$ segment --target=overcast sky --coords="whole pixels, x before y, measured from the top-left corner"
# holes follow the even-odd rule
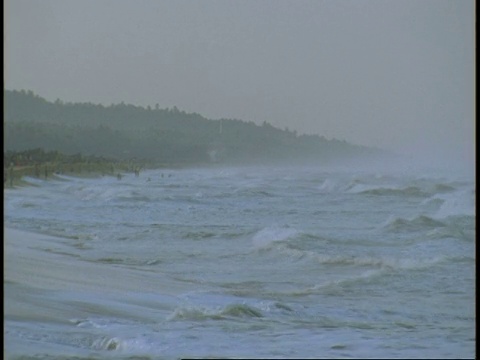
[[[375,146],[416,155],[421,153],[473,164],[474,158],[474,40],[475,6],[473,0],[380,0],[325,1],[239,0],[169,1],[153,0],[7,0],[5,4],[5,85],[7,89],[32,90],[46,99],[109,104],[122,102],[145,106],[177,107],[188,112],[197,112],[208,118],[235,118],[260,124],[264,121],[281,128],[296,129],[299,134],[317,134],[358,144]]]

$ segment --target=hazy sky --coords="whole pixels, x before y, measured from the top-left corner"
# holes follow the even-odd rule
[[[46,99],[109,104],[123,102],[144,106],[177,107],[182,110],[199,113],[208,118],[235,118],[259,123],[266,121],[277,127],[295,129],[300,133],[317,134],[358,144],[376,146],[416,155],[422,153],[474,164],[474,80],[475,76],[474,49],[475,4],[473,0],[391,0],[312,1],[252,0],[189,1],[133,0],[7,0],[5,6],[5,88],[32,90]]]

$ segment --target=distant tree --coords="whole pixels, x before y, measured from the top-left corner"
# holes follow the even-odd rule
[[[273,126],[266,121],[260,126],[251,121],[247,122],[236,119],[209,120],[198,114],[181,111],[175,106],[170,109],[160,109],[158,102],[154,106],[155,112],[151,112],[151,107],[144,108],[139,106],[127,105],[123,102],[105,107],[88,103],[72,103],[67,106],[59,99],[54,102],[49,102],[30,91],[13,91],[5,90],[4,95],[5,110],[4,115],[4,150],[22,151],[34,148],[42,148],[48,151],[54,150],[67,154],[79,153],[120,159],[132,156],[154,160],[164,163],[196,163],[209,161],[208,152],[212,149],[222,149],[222,161],[243,162],[247,163],[257,158],[262,159],[324,158],[331,153],[336,154],[356,153],[358,149],[347,143],[341,142],[337,145],[316,135],[298,135],[287,127],[283,130]]]

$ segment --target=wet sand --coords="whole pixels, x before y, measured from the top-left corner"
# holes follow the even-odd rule
[[[72,311],[81,313],[81,306],[68,307],[68,302],[52,301],[53,297],[58,300],[58,292],[64,292],[70,294],[91,294],[100,295],[106,299],[117,299],[122,302],[137,294],[156,294],[164,296],[174,296],[186,290],[184,286],[160,274],[141,270],[85,261],[74,256],[66,243],[70,240],[6,228],[4,232],[4,260],[5,318],[16,319],[39,319],[46,317],[51,321],[67,321],[76,315]],[[98,304],[98,311],[115,311],[111,304]],[[79,299],[79,302],[89,303],[88,299]]]

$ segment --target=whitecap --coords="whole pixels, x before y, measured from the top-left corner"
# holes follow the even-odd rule
[[[463,191],[458,191],[454,193],[439,195],[435,196],[445,201],[444,202],[434,216],[436,218],[442,219],[451,216],[460,216],[464,215],[471,216],[475,216],[476,212],[475,203],[475,190],[465,190]]]
[[[275,242],[285,241],[298,235],[299,233],[298,231],[292,228],[286,227],[266,227],[255,234],[252,239],[253,243],[256,248],[264,248]]]

